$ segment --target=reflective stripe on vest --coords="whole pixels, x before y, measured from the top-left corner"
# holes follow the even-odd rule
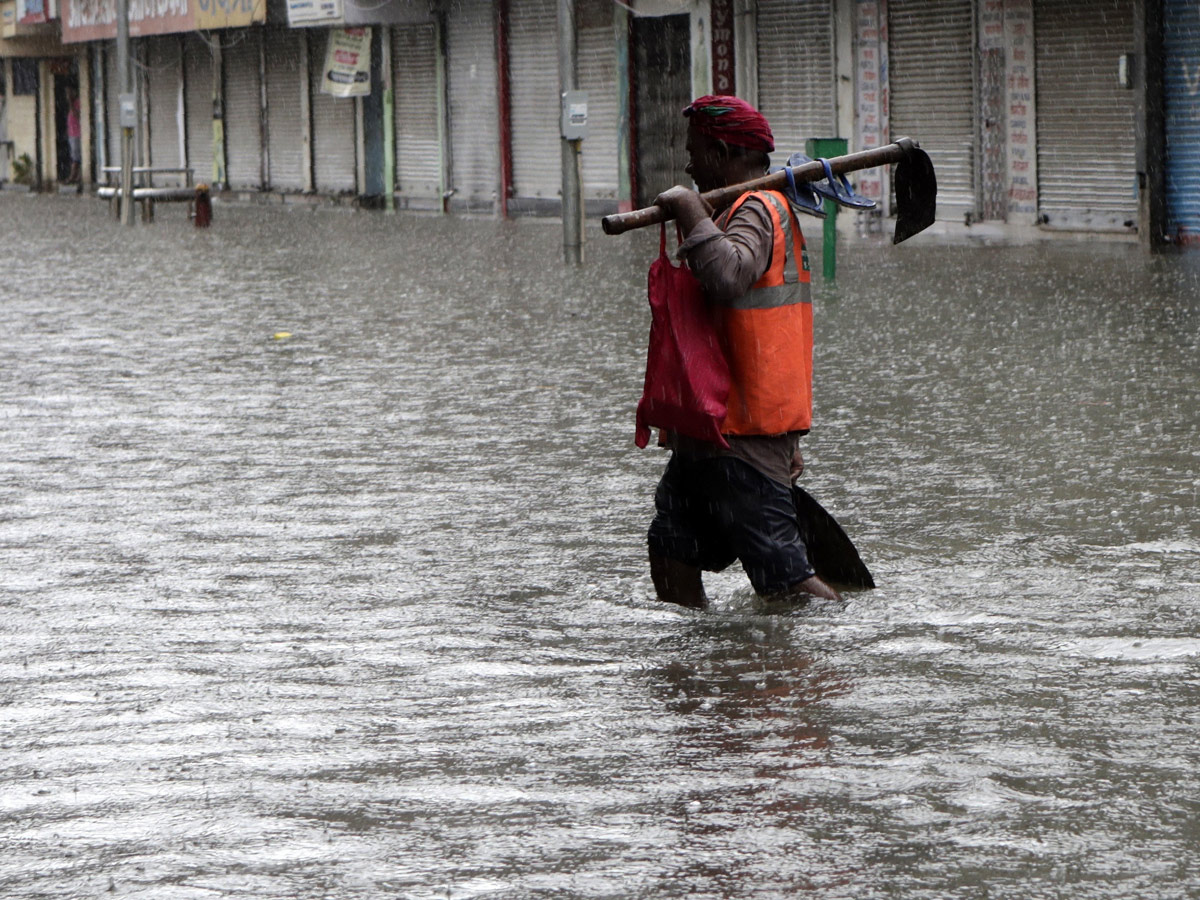
[[[720,431],[726,434],[767,435],[806,430],[811,426],[812,310],[807,256],[802,234],[785,198],[777,192],[758,191],[745,194],[716,222],[723,231],[735,211],[752,196],[764,205],[772,223],[773,243],[771,259],[765,272],[744,296],[720,305],[717,311],[733,381],[728,402],[728,412]]]

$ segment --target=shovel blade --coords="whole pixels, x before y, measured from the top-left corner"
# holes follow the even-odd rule
[[[844,587],[866,589],[875,587],[873,576],[862,560],[856,548],[834,517],[803,489],[793,485],[792,494],[801,538],[805,546],[809,561],[817,575],[824,580]]]
[[[897,166],[895,174],[895,185],[897,204],[897,219],[893,242],[897,244],[929,227],[935,220],[937,185],[933,164],[927,153],[915,145],[905,147],[906,153]]]

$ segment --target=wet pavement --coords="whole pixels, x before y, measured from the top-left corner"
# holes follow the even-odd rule
[[[737,569],[708,578],[714,608],[701,614],[658,606],[644,570],[644,533],[663,454],[632,447],[648,321],[643,279],[657,235],[590,236],[584,268],[563,269],[558,224],[218,205],[213,229],[198,232],[172,207],[154,225],[122,230],[89,198],[0,196],[6,262],[0,286],[0,572],[0,896],[196,898],[739,897],[1200,897],[1200,439],[1200,254],[1147,259],[1132,245],[1085,241],[995,247],[963,242],[854,243],[841,248],[838,285],[817,284],[816,427],[807,440],[805,486],[842,520],[875,574],[879,589],[802,610],[762,607]]]

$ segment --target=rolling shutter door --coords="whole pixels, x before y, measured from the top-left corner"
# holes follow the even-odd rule
[[[393,30],[393,77],[395,104],[396,190],[406,198],[439,198],[441,161],[438,132],[437,33],[434,25],[397,26]]]
[[[492,4],[487,0],[462,0],[453,15],[446,17],[446,28],[449,106],[451,186],[455,192],[451,203],[471,209],[494,209],[499,189],[499,171],[495,42]]]
[[[889,46],[890,138],[910,137],[918,141],[929,154],[936,169],[938,186],[937,209],[939,218],[962,218],[966,212],[976,212],[976,126],[973,53],[974,44],[973,7],[971,0],[890,0],[888,7]]]
[[[261,97],[259,73],[259,57],[262,35],[260,28],[249,28],[231,32],[223,51],[225,112],[226,167],[229,186],[234,189],[259,188],[262,180],[261,153],[262,136],[261,125]]]
[[[510,16],[509,49],[510,66],[513,175],[513,189],[516,197],[560,200],[562,176],[559,85],[557,47],[557,13],[555,0],[512,0]]]
[[[189,162],[195,182],[210,184],[214,182],[212,145],[213,141],[213,67],[212,54],[208,44],[201,35],[195,33],[187,35],[185,49],[185,88],[187,149]]]
[[[759,108],[769,121],[777,150],[772,156],[773,164],[782,165],[792,153],[805,150],[805,139],[837,136],[835,99],[836,89],[834,58],[833,11],[829,0],[759,0],[757,16],[758,94]]]
[[[313,163],[315,188],[322,193],[354,193],[357,181],[355,146],[356,142],[355,117],[354,99],[333,97],[320,91],[327,45],[330,35],[326,28],[313,32],[315,38],[310,45],[310,65],[312,100]]]
[[[1137,219],[1133,92],[1120,88],[1117,78],[1119,56],[1130,51],[1133,38],[1133,0],[1099,0],[1084,7],[1074,0],[1035,0],[1037,151],[1039,211],[1048,227],[1121,230],[1131,227]]]
[[[180,138],[181,98],[181,41],[177,35],[167,35],[149,39],[148,56],[148,111],[151,166],[173,168],[184,166],[184,156]]]
[[[618,187],[618,93],[616,75],[616,41],[613,22],[613,6],[610,0],[579,0],[578,10],[580,21],[577,43],[578,84],[588,95],[588,136],[581,146],[583,191],[584,199],[616,200]],[[561,147],[556,129],[556,145],[559,149],[559,169],[561,173]]]
[[[1193,0],[1166,0],[1164,7],[1164,47],[1166,59],[1165,78],[1168,230],[1179,241],[1193,243],[1200,241],[1200,105],[1197,101],[1197,83],[1200,78],[1200,9]]]
[[[301,105],[301,92],[307,89],[306,74],[301,72],[300,42],[306,39],[306,33],[279,28],[264,30],[266,61],[269,181],[269,187],[278,191],[303,191],[303,157],[304,153]]]

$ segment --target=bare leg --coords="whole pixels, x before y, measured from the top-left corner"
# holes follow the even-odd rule
[[[834,600],[841,602],[842,598],[838,592],[814,574],[809,578],[786,589],[770,595],[769,599],[773,601],[791,601],[806,602],[813,597]]]
[[[659,600],[695,609],[704,609],[708,603],[703,586],[700,569],[676,560],[651,554],[649,558],[651,575]]]

